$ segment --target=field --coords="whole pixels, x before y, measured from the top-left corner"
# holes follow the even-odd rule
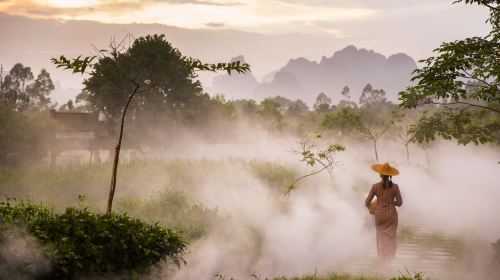
[[[458,264],[468,260],[464,252],[470,253],[466,236],[429,228],[407,221],[407,215],[403,214],[398,237],[399,248],[397,257],[390,269],[391,273],[378,271],[372,221],[360,204],[369,186],[362,177],[345,186],[341,178],[322,176],[312,178],[289,196],[283,196],[286,186],[305,171],[296,165],[262,160],[253,160],[222,157],[218,159],[146,159],[123,162],[120,166],[114,211],[181,232],[188,242],[187,264],[179,269],[167,266],[156,273],[182,279],[211,275],[216,279],[309,279],[313,280],[334,279],[406,279],[451,279],[457,275],[452,272]],[[62,211],[68,206],[100,212],[104,211],[110,164],[83,164],[75,163],[52,168],[45,166],[34,166],[27,168],[4,168],[0,170],[0,187],[8,200],[28,201]],[[332,273],[334,271],[349,273]]]

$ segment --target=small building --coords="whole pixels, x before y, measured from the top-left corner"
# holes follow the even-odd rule
[[[89,162],[96,161],[100,161],[100,151],[103,147],[103,142],[106,137],[105,121],[100,121],[98,113],[64,112],[58,112],[53,109],[49,111],[51,119],[55,122],[56,128],[53,138],[53,146],[50,151],[50,164],[54,165],[59,161],[81,161],[83,158],[88,157]]]

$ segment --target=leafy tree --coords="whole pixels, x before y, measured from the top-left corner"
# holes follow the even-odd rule
[[[306,115],[309,111],[309,108],[305,102],[299,99],[295,100],[297,101],[291,101],[285,113],[286,116],[291,117],[302,117]]]
[[[336,131],[338,135],[345,136],[351,135],[362,127],[361,118],[354,108],[345,107],[335,111],[327,113],[324,118],[323,122],[321,123],[322,127]]]
[[[351,101],[350,90],[348,86],[344,86],[344,87],[341,92],[341,96],[343,96],[343,99],[340,100],[337,106],[339,108],[347,108],[345,107],[352,108],[357,108],[357,104],[355,102]]]
[[[258,106],[255,101],[256,100],[248,99],[241,99],[237,100],[231,101],[239,115],[249,118],[253,118],[256,114],[258,110]]]
[[[341,95],[345,98],[350,99],[350,90],[348,86],[344,86],[341,92]]]
[[[17,63],[12,68],[9,73],[2,79],[3,73],[0,76],[0,97],[4,100],[12,105],[15,110],[20,111],[24,111],[28,109],[43,110],[50,108],[51,102],[49,95],[55,89],[49,73],[43,68],[35,80],[30,67],[25,67],[22,63]],[[3,72],[3,67],[1,71]]]
[[[321,92],[316,98],[316,100],[313,106],[314,110],[318,112],[324,112],[322,113],[329,111],[331,103],[331,98],[327,97],[325,93]]]
[[[37,113],[28,115],[15,110],[12,105],[4,101],[0,100],[0,165],[14,165],[33,162],[42,158],[46,154],[48,142],[52,133],[52,124],[47,114]]]
[[[276,131],[281,129],[283,124],[283,116],[280,110],[280,104],[276,101],[271,98],[266,98],[259,104],[259,108],[257,112],[261,119],[265,124],[269,132],[270,131]]]
[[[99,111],[106,113],[111,120],[119,120],[119,133],[115,149],[110,187],[106,213],[111,213],[113,199],[116,186],[116,177],[123,136],[126,114],[136,94],[138,97],[136,110],[155,110],[156,106],[160,106],[159,112],[171,110],[174,114],[181,112],[193,99],[201,94],[201,87],[199,82],[193,79],[197,77],[195,71],[213,71],[224,70],[230,74],[234,71],[245,74],[250,69],[248,64],[242,64],[238,61],[227,63],[207,64],[195,59],[183,56],[180,51],[172,47],[170,43],[166,41],[164,35],[154,35],[137,38],[130,48],[125,48],[123,43],[110,42],[109,50],[99,50],[99,57],[89,57],[69,59],[64,56],[57,58],[52,58],[52,62],[58,66],[71,70],[75,73],[84,73],[90,68],[90,78],[84,81],[85,88],[91,95],[90,99]],[[97,63],[92,62],[97,58]]]
[[[417,84],[400,93],[401,108],[413,108],[427,104],[434,104],[439,105],[441,109],[431,114],[424,115],[412,130],[417,141],[421,142],[434,140],[437,135],[445,139],[454,139],[460,144],[467,144],[471,142],[476,144],[489,142],[499,138],[500,126],[500,6],[497,0],[458,0],[453,3],[477,4],[485,6],[490,10],[490,15],[487,21],[491,26],[491,32],[483,37],[473,37],[446,43],[442,43],[440,47],[434,50],[436,55],[420,61],[425,67],[415,70],[412,78]]]
[[[29,100],[28,105],[33,108],[40,110],[46,110],[50,108],[51,101],[49,95],[55,88],[49,73],[45,69],[41,69],[41,71],[36,78],[32,84],[28,86],[26,90],[28,94],[28,98]]]
[[[375,89],[370,85],[372,84],[367,84],[363,89],[359,100],[359,104],[362,106],[366,106],[372,104],[382,103],[386,103],[387,101],[386,96],[385,98],[386,92],[382,89]]]
[[[5,100],[12,105],[15,109],[19,111],[27,109],[29,98],[26,89],[28,82],[32,81],[34,77],[30,67],[25,67],[22,63],[18,63],[13,66],[8,75],[6,75],[2,83],[2,87],[1,91],[4,99]]]

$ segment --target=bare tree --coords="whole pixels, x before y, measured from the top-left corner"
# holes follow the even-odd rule
[[[306,178],[320,173],[326,170],[330,175],[334,168],[338,163],[335,158],[336,153],[345,150],[345,147],[337,144],[325,145],[322,142],[321,135],[309,136],[302,137],[298,143],[300,148],[301,149],[293,151],[294,153],[302,156],[301,161],[307,163],[305,164],[313,169],[308,173],[299,177],[289,184],[284,195],[286,196],[290,194],[292,190],[296,189],[298,182]],[[326,148],[321,148],[326,146]]]
[[[391,124],[389,132],[389,135],[392,140],[404,146],[406,154],[406,159],[409,164],[410,161],[410,155],[409,148],[410,144],[414,143],[415,141],[414,135],[409,132],[414,122],[410,116],[402,114],[399,115],[395,116],[395,120]]]
[[[374,151],[376,162],[379,162],[379,160],[377,144],[383,135],[387,132],[390,127],[390,123],[384,119],[372,114],[371,116],[365,117],[361,116],[361,124],[356,128],[359,132],[362,138],[372,143]]]

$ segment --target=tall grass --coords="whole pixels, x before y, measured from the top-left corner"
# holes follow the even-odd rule
[[[196,160],[175,159],[173,160],[139,160],[127,162],[120,165],[118,176],[114,210],[120,213],[127,213],[133,217],[152,222],[157,222],[163,226],[177,230],[182,231],[188,240],[200,238],[209,231],[211,227],[218,218],[216,210],[205,207],[201,202],[194,201],[188,194],[195,192],[206,176],[217,170],[230,166],[239,166],[260,180],[263,184],[277,193],[295,176],[295,171],[287,167],[268,162],[254,161],[247,161],[235,159],[223,160],[208,160],[204,159]],[[78,206],[96,211],[104,211],[111,168],[110,163],[101,163],[90,166],[86,164],[74,164],[51,168],[47,166],[35,166],[12,168],[0,167],[0,193],[8,197],[35,202],[42,202],[60,211],[68,207]]]

